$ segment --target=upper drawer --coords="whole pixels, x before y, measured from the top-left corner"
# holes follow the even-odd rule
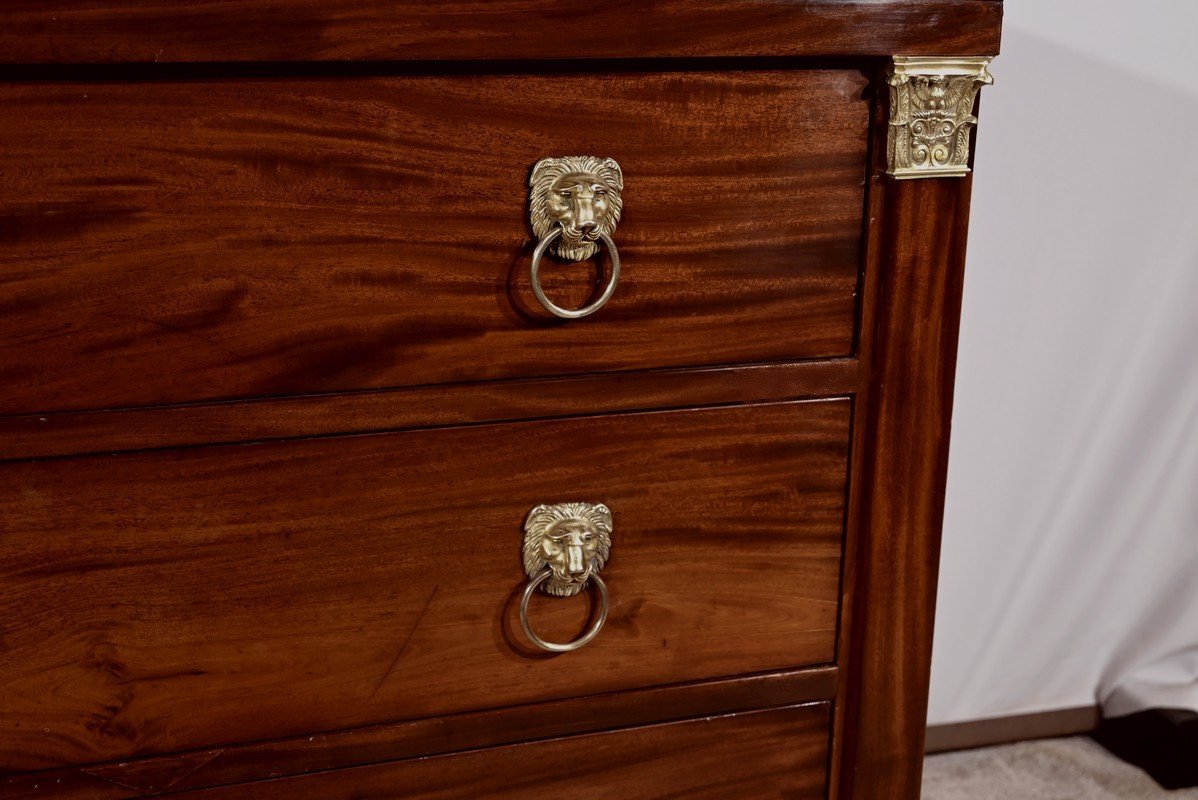
[[[298,734],[830,662],[835,658],[850,401],[837,400],[612,416],[10,464],[0,466],[0,505],[6,514],[0,544],[0,720],[0,773]],[[613,521],[610,552],[601,574],[610,591],[610,616],[598,636],[579,651],[552,658],[530,646],[519,625],[525,519],[535,506],[568,501],[606,503]],[[594,596],[553,597],[538,592],[528,610],[535,632],[551,641],[568,641],[586,626]]]
[[[865,76],[857,70],[504,75],[40,84],[13,83],[0,87],[0,175],[0,385],[0,413],[99,408],[557,374],[830,357],[852,354],[868,118]],[[614,236],[622,258],[622,277],[611,301],[593,317],[564,324],[540,310],[527,279],[533,242],[527,214],[529,170],[542,157],[586,154],[614,158],[624,170],[623,215]],[[594,288],[595,270],[590,263],[546,265],[544,287],[562,305],[580,304]]]

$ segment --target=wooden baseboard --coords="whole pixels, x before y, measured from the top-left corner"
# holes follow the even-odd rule
[[[1087,706],[933,726],[929,726],[926,738],[925,753],[935,753],[974,748],[1029,740],[1091,733],[1097,729],[1100,719],[1100,709],[1096,706]]]

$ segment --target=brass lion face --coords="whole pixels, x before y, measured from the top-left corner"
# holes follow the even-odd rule
[[[553,251],[562,258],[578,261],[589,258],[597,253],[600,234],[612,235],[619,220],[622,208],[623,175],[620,167],[613,159],[588,156],[543,158],[534,166],[530,180],[530,221],[538,239],[545,239],[556,225],[561,227],[561,235],[553,244]]]
[[[570,596],[580,592],[591,575],[602,568],[610,554],[612,525],[611,511],[604,505],[579,502],[539,505],[530,512],[526,520],[523,553],[525,570],[530,580],[548,568],[553,575],[541,586],[547,593],[558,596]]]

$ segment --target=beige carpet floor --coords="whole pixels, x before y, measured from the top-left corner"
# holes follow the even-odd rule
[[[925,763],[922,800],[1198,800],[1198,788],[1167,792],[1140,770],[1117,759],[1089,738],[1077,737],[1024,743],[930,756]]]

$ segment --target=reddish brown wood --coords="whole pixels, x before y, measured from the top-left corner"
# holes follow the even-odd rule
[[[548,0],[418,3],[407,0],[191,0],[180,3],[15,0],[0,27],[0,138],[0,488],[0,619],[0,770],[36,770],[0,778],[0,797],[125,800],[166,791],[200,797],[526,797],[533,794],[915,800],[918,794],[969,180],[890,182],[875,162],[887,127],[868,78],[890,54],[995,54],[1002,4],[993,0],[658,0],[580,5]],[[614,302],[592,320],[562,325],[537,312],[527,286],[526,170],[539,156],[577,151],[618,157],[629,180],[619,240],[626,268]],[[535,658],[514,632],[520,520],[533,503],[586,497],[616,508],[612,619],[600,639],[577,655]],[[584,603],[539,598],[532,612],[547,635],[568,638],[586,623]],[[581,267],[550,270],[549,291],[568,305],[586,300],[594,273]],[[817,708],[695,718],[835,698]]]
[[[878,174],[871,189],[870,280],[867,284],[864,359],[868,384],[860,400],[864,403],[854,474],[853,502],[849,562],[853,596],[848,612],[839,721],[836,800],[917,800],[920,790],[940,542],[971,178],[894,181]]]
[[[0,617],[8,621],[0,661],[0,714],[21,727],[0,726],[0,752],[5,770],[37,769],[614,691],[831,662],[834,658],[850,403],[840,400],[653,413],[27,463],[0,466],[0,502],[5,510]],[[611,561],[604,571],[612,593],[611,616],[601,636],[581,651],[552,659],[531,652],[515,621],[523,518],[535,504],[571,499],[601,500],[613,508],[616,529]],[[589,603],[537,596],[529,612],[544,637],[567,641],[584,626]]]
[[[853,70],[806,71],[630,73],[591,75],[475,75],[364,79],[1,85],[0,236],[5,239],[0,290],[0,413],[116,407],[545,375],[845,356],[852,354],[868,110],[865,75]],[[624,261],[620,287],[607,307],[589,319],[563,324],[538,309],[528,285],[527,177],[532,164],[547,154],[612,155],[625,169],[625,214],[616,235]],[[562,304],[581,304],[594,286],[590,266],[548,268],[547,289]]]
[[[0,796],[12,800],[27,800],[51,796],[58,800],[126,800],[148,794],[204,788],[452,752],[665,721],[831,699],[836,690],[836,668],[826,667],[573,699],[320,734],[99,765],[27,773],[0,778]]]
[[[879,274],[884,267],[883,227],[881,223],[887,179],[883,177],[885,168],[886,116],[879,97],[875,94],[873,140],[870,157],[870,173],[873,178],[867,186],[865,214],[865,242],[861,289],[863,299],[860,328],[865,341],[859,344],[858,385],[853,394],[853,416],[849,491],[841,588],[841,610],[838,637],[838,665],[852,659],[858,622],[858,563],[861,550],[860,537],[870,535],[863,527],[863,514],[858,512],[865,501],[864,493],[866,456],[872,448],[874,435],[869,401],[872,388],[872,376],[869,365],[873,349],[873,333],[877,320]],[[851,777],[854,748],[855,702],[860,686],[842,680],[838,685],[838,693],[833,709],[835,735],[831,747],[829,779],[829,800],[841,800],[849,796],[843,777],[847,774]]]
[[[179,795],[197,800],[283,800],[339,800],[420,798],[430,800],[523,800],[532,796],[579,796],[594,800],[663,800],[682,797],[693,800],[824,800],[826,788],[829,705],[819,704],[680,722],[480,751],[459,755],[403,762]],[[719,765],[699,770],[700,764]]]
[[[521,59],[634,58],[669,56],[888,56],[892,54],[995,54],[998,49],[1002,3],[992,0],[649,0],[635,4],[601,0],[564,4],[558,0],[489,0],[485,2],[405,0],[278,0],[274,2],[198,0],[184,4],[131,0],[111,0],[100,6],[90,0],[6,0],[4,26],[0,28],[0,62],[48,62],[297,61],[363,59]]]
[[[0,418],[0,459],[18,459],[214,443],[230,443],[354,432],[363,432],[682,407],[791,400],[852,394],[857,385],[857,364],[851,359],[691,370],[669,370],[424,387],[400,390],[124,410],[113,412],[73,412]]]

